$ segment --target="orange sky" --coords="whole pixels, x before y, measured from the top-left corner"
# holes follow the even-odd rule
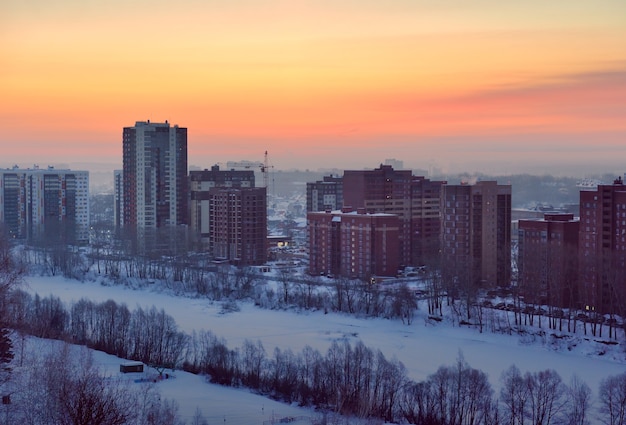
[[[598,166],[598,171],[625,171],[626,145],[626,1],[576,0],[523,2],[443,0],[206,0],[156,1],[4,0],[0,6],[0,125],[1,166],[55,163],[104,163],[121,166],[121,131],[138,120],[167,121],[189,128],[189,164],[204,167],[230,160],[261,160],[266,149],[275,168],[372,168],[387,158],[401,158],[407,167],[496,171],[497,166],[522,170],[529,161],[550,171],[551,161],[570,165],[574,176],[582,164],[608,164],[612,169]]]

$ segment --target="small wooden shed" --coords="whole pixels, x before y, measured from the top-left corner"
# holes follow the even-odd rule
[[[141,362],[129,362],[121,364],[120,365],[120,372],[125,373],[135,373],[139,372],[139,373],[143,372],[144,364]]]

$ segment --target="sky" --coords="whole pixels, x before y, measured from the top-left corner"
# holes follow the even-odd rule
[[[275,169],[372,168],[390,157],[402,160],[407,168],[439,168],[450,171],[512,172],[523,169],[548,173],[562,166],[573,176],[588,170],[626,172],[622,159],[626,154],[626,2],[622,0],[570,0],[511,2],[496,0],[178,0],[108,0],[3,0],[0,5],[0,166],[60,163],[106,164],[119,169],[122,161],[122,128],[144,120],[173,123],[188,128],[189,164],[205,168],[232,160],[262,161],[265,150]]]

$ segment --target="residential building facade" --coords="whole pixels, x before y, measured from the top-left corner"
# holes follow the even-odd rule
[[[267,260],[267,196],[265,187],[215,187],[208,190],[207,232],[207,249],[213,259],[227,260],[236,265],[263,265]]]
[[[612,185],[598,185],[596,190],[584,190],[580,192],[580,225],[579,240],[581,292],[581,308],[596,313],[611,313],[626,314],[626,187],[620,176]]]
[[[200,171],[190,171],[189,175],[190,195],[190,225],[192,230],[196,234],[200,236],[203,246],[208,247],[209,243],[209,239],[212,233],[211,228],[212,224],[210,212],[210,205],[214,195],[211,194],[211,190],[217,188],[232,188],[243,189],[255,187],[255,178],[254,171],[250,170],[220,170],[219,166],[215,165],[211,169],[207,169]]]
[[[408,170],[395,170],[389,165],[380,165],[380,167],[373,170],[346,170],[343,177],[344,185],[344,205],[355,209],[364,208],[366,212],[372,214],[377,213],[396,214],[399,219],[399,243],[400,261],[402,265],[411,265],[411,190],[412,172]]]
[[[439,261],[440,249],[441,217],[440,209],[442,186],[447,183],[444,181],[432,181],[422,176],[413,176],[411,183],[411,238],[410,242],[411,246],[411,259],[409,264],[414,265],[427,265]]]
[[[580,221],[574,218],[574,214],[560,213],[546,213],[543,219],[526,219],[518,221],[518,286],[523,293],[526,304],[531,303],[561,307],[575,307],[578,299],[578,249]]]
[[[511,274],[511,185],[500,185],[493,181],[482,181],[475,184],[447,185],[442,186],[441,206],[442,218],[441,243],[443,277],[449,282],[456,282],[461,285],[469,285],[477,287],[509,286]]]
[[[123,189],[121,223],[125,226],[135,226],[139,229],[154,229],[166,226],[188,225],[188,200],[187,157],[187,128],[172,126],[167,122],[163,123],[138,122],[132,127],[124,127],[123,132],[123,164],[122,181]]]
[[[440,199],[441,187],[446,182],[438,181],[432,181],[421,176],[413,176],[411,170],[395,170],[389,165],[382,165],[374,170],[345,170],[343,178],[343,205],[355,209],[364,208],[367,213],[377,213],[394,214],[398,216],[400,225],[399,234],[399,248],[401,265],[421,266],[430,261],[428,257],[439,253],[440,218]]]
[[[10,169],[0,170],[0,221],[4,223],[11,237],[32,241],[43,240],[70,243],[87,243],[89,239],[89,173],[85,171],[78,171],[49,167],[45,168],[21,169],[17,166]]]
[[[397,215],[380,213],[368,213],[362,208],[356,211],[344,206],[343,211],[325,212],[311,212],[307,214],[307,220],[309,239],[309,272],[314,275],[334,275],[352,278],[367,279],[377,276],[395,276],[399,266],[399,240],[400,223]]]
[[[314,182],[307,182],[306,187],[307,212],[312,212],[330,210],[330,211],[341,209],[343,205],[343,179],[342,177],[330,175],[331,176],[324,176],[323,180]]]

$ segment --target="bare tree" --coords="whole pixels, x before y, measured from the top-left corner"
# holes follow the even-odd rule
[[[130,423],[137,418],[137,400],[136,391],[127,383],[105,378],[95,366],[90,352],[87,348],[72,347],[66,344],[61,344],[50,352],[33,361],[26,377],[16,391],[14,416],[15,422],[20,421],[27,424],[40,424],[81,425],[85,424],[104,425],[120,425]]]
[[[261,385],[262,374],[266,360],[266,353],[260,340],[256,344],[251,341],[246,339],[243,345],[241,355],[241,363],[242,383],[249,388],[258,389]]]
[[[392,304],[393,314],[396,317],[400,317],[403,324],[411,325],[417,306],[417,302],[413,293],[409,289],[407,285],[403,284],[394,291]]]
[[[548,425],[559,422],[566,406],[567,398],[566,400],[567,389],[556,371],[550,369],[531,374],[527,372],[524,378],[525,384],[528,391],[528,399],[526,416],[530,419],[532,424],[539,425]]]
[[[44,338],[60,339],[65,333],[68,327],[69,319],[69,315],[61,299],[52,295],[42,299],[37,293],[32,301],[32,305],[28,312],[28,329],[30,333],[36,336]]]
[[[307,345],[302,351],[300,356],[302,384],[301,391],[302,400],[304,404],[310,403],[317,406],[324,406],[327,402],[327,396],[323,389],[324,385],[323,362],[323,358],[320,352]]]
[[[235,381],[238,372],[237,368],[239,367],[238,354],[236,351],[229,350],[223,338],[218,338],[210,332],[202,332],[200,336],[203,352],[200,371],[207,374],[210,381],[223,385],[232,385]]]
[[[591,406],[591,390],[588,385],[575,375],[571,379],[568,391],[568,398],[569,398],[566,417],[566,422],[571,425],[585,425],[589,424],[588,416]]]
[[[161,376],[166,369],[174,370],[178,368],[181,362],[188,337],[185,333],[179,331],[173,318],[165,313],[162,308],[159,312],[154,307],[148,312],[146,322],[140,325],[146,327],[148,337],[145,341],[144,350],[145,357],[141,358],[143,362],[156,369]]]
[[[441,423],[475,425],[482,423],[491,414],[492,398],[492,390],[485,373],[470,367],[464,359],[460,352],[456,365],[451,367],[441,366],[436,373],[429,378],[430,386],[434,391],[436,417]]]
[[[425,277],[426,287],[426,293],[428,301],[428,314],[437,314],[442,317],[443,312],[442,312],[444,293],[440,269],[427,268]]]
[[[378,378],[378,385],[379,391],[374,399],[372,410],[377,416],[391,423],[400,413],[400,409],[401,391],[405,386],[408,380],[405,366],[396,359],[387,360],[379,350],[376,359],[376,369],[375,374]]]
[[[276,347],[274,351],[273,370],[273,375],[271,378],[271,383],[273,390],[288,402],[293,402],[297,391],[296,391],[298,384],[298,374],[299,370],[297,358],[290,349],[282,350]]]
[[[517,367],[513,365],[503,373],[501,377],[502,385],[500,392],[500,402],[504,407],[503,412],[503,423],[510,425],[524,425],[524,414],[528,400],[528,391],[524,382],[524,378]]]
[[[626,424],[626,372],[622,374],[608,377],[601,381],[599,391],[601,420],[608,425],[622,425]]]
[[[434,393],[432,381],[428,380],[429,381],[412,384],[407,387],[404,392],[404,398],[402,402],[402,416],[409,424],[429,424],[438,425],[443,423],[437,414],[437,408],[438,400]]]

